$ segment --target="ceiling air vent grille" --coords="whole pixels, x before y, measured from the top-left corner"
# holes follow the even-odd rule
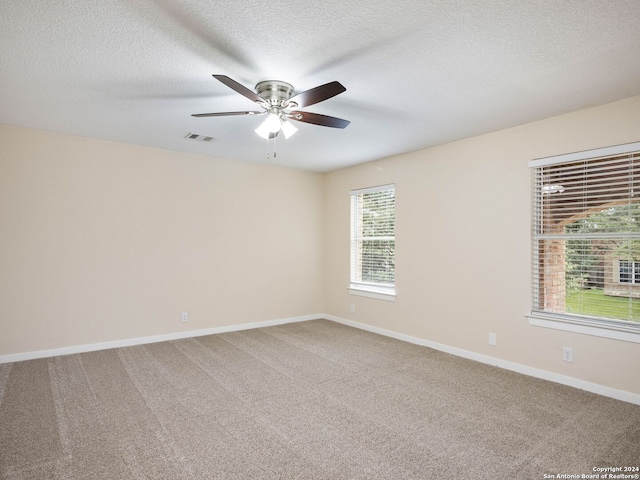
[[[191,133],[187,133],[184,138],[195,140],[201,140],[199,141],[209,142],[213,140],[214,140],[214,138],[209,136],[202,135]]]

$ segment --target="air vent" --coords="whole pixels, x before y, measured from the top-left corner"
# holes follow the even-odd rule
[[[209,136],[202,135],[191,133],[187,133],[184,138],[195,140],[201,140],[199,141],[209,142],[213,140],[214,140],[214,138]]]

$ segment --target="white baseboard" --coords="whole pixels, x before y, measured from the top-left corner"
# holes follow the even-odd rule
[[[317,319],[326,317],[322,314],[309,315],[233,325],[196,330],[177,332],[166,334],[134,338],[66,347],[6,355],[0,355],[0,364],[79,353],[153,343],[201,336],[236,331],[266,327]]]
[[[462,349],[395,332],[385,329],[364,324],[332,315],[324,315],[323,318],[349,326],[427,347],[486,364],[534,377],[573,387],[619,400],[640,405],[640,395],[563,375],[504,360]]]

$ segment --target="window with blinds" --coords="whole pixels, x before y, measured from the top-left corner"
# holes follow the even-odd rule
[[[530,161],[533,172],[533,250],[532,261],[533,285],[532,314],[555,320],[628,332],[640,333],[640,142],[630,144]]]
[[[395,185],[385,185],[375,187],[351,191],[351,237],[350,266],[350,289],[358,291],[367,291],[380,294],[395,295]]]

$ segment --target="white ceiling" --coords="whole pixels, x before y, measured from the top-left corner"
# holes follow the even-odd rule
[[[640,94],[640,0],[496,0],[492,1],[362,0],[221,1],[185,0],[0,0],[0,123],[15,125],[227,158],[320,171],[326,171],[415,150]],[[348,91],[304,110],[351,120],[345,130],[295,123],[299,133],[287,140],[280,134],[275,149],[253,132],[265,117],[192,118],[191,113],[252,110],[255,104],[214,79],[211,74],[227,75],[252,90],[258,81],[276,79],[292,83],[299,92],[337,79]],[[187,132],[215,137],[210,143],[184,139]]]

